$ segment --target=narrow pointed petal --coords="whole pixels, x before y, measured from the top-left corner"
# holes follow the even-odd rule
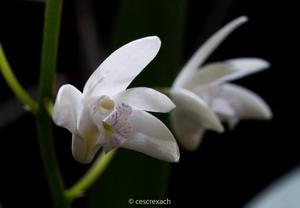
[[[174,88],[181,87],[186,83],[187,79],[192,76],[192,72],[196,70],[200,66],[201,66],[210,55],[222,42],[228,35],[241,25],[246,22],[247,22],[247,17],[243,16],[242,16],[227,24],[222,28],[218,31],[201,46],[194,54],[189,61],[188,61],[179,74],[173,85]]]
[[[144,111],[133,111],[131,117],[130,115],[129,121],[134,129],[134,133],[131,136],[126,142],[122,144],[122,147],[140,152],[148,155],[155,158],[166,161],[171,162],[179,162],[179,151],[178,146],[174,137],[167,127],[158,119],[150,114]]]
[[[171,98],[177,107],[177,108],[174,110],[179,109],[183,117],[190,117],[196,125],[213,130],[218,131],[216,132],[221,132],[223,131],[223,127],[218,117],[217,116],[207,104],[198,96],[192,92],[184,89],[177,89],[171,91]]]
[[[269,63],[263,59],[253,58],[238,58],[240,59],[235,59],[209,64],[194,72],[194,75],[190,77],[190,79],[185,83],[184,87],[188,89],[192,89],[196,87],[205,87],[208,85],[215,85],[241,78],[248,75],[261,71],[269,67]]]
[[[132,88],[117,94],[113,98],[117,103],[121,103],[123,102],[128,104],[136,110],[141,110],[153,112],[168,112],[175,108],[175,104],[165,95],[157,91],[150,88],[140,87],[138,88]]]
[[[175,108],[170,114],[170,123],[175,134],[177,140],[181,146],[187,150],[191,151],[195,151],[199,146],[206,130],[198,121],[195,121],[195,117],[188,114],[186,114],[186,112],[180,108]]]
[[[234,106],[238,112],[240,118],[243,119],[255,119],[268,120],[272,118],[272,112],[270,108],[263,99],[254,93],[243,87],[232,84],[224,84],[221,86],[225,97],[227,97],[229,101],[232,101]]]
[[[236,72],[231,75],[224,77],[220,81],[220,83],[225,82],[232,81],[261,71],[266,69],[270,67],[270,63],[263,59],[255,58],[239,58],[237,59],[227,60],[226,63],[230,65]]]
[[[95,155],[100,147],[100,145],[94,145],[92,146],[88,143],[87,143],[85,138],[83,138],[77,134],[73,134],[72,137],[72,152],[74,159],[80,163],[85,164],[86,164],[90,163],[93,159]]]
[[[112,95],[125,90],[128,86],[133,80],[152,60],[155,57],[159,50],[161,43],[159,38],[155,36],[135,40],[123,46],[111,54],[96,70],[91,76],[88,80],[84,88],[83,93],[85,95],[90,94],[95,96],[100,95]]]
[[[76,128],[77,118],[82,108],[82,93],[73,86],[68,84],[69,85],[64,85],[59,89],[54,106],[53,113],[53,121],[54,121],[56,125],[61,126],[68,129],[71,132],[76,132]]]

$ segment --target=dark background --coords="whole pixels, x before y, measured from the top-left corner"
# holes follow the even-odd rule
[[[300,164],[298,120],[299,112],[297,101],[298,95],[298,41],[296,31],[299,26],[294,5],[288,1],[280,2],[256,0],[240,0],[206,1],[187,1],[184,15],[185,23],[183,27],[181,59],[176,60],[179,67],[167,75],[160,75],[157,80],[149,71],[144,72],[150,81],[150,85],[169,85],[180,68],[199,46],[214,32],[229,21],[241,15],[247,15],[250,21],[235,32],[219,47],[208,61],[213,61],[239,57],[259,57],[270,61],[272,65],[269,70],[242,79],[235,82],[252,90],[263,97],[273,110],[274,116],[273,121],[243,121],[233,130],[220,135],[209,131],[198,150],[192,153],[181,150],[181,162],[167,167],[171,170],[167,197],[172,200],[172,207],[188,207],[195,205],[202,207],[241,207],[260,191],[274,180]],[[1,76],[0,81],[0,188],[0,200],[5,207],[52,207],[40,160],[33,117],[28,114],[23,114],[21,105],[12,99],[13,95]],[[84,5],[77,1],[65,0],[58,65],[58,71],[65,76],[60,76],[59,82],[70,82],[80,88],[90,73],[86,68],[93,70],[109,52],[122,45],[120,41],[111,41],[119,36],[131,37],[129,33],[117,33],[115,27],[122,6],[126,8],[123,1],[92,1],[91,14],[95,16],[95,25],[98,35],[95,40],[101,47],[85,49],[83,45],[90,45],[86,41],[94,38],[89,36],[85,39],[81,36],[79,22],[86,17],[78,18],[86,12]],[[38,78],[40,51],[43,17],[43,3],[12,0],[0,2],[0,40],[13,69],[20,82],[34,93]],[[88,167],[77,164],[71,156],[70,145],[70,134],[63,129],[56,128],[57,153],[67,185],[70,185],[80,177]],[[173,1],[157,1],[157,10],[172,11]],[[81,199],[76,203],[77,207],[86,207],[86,199]],[[149,35],[157,33],[149,26]],[[149,13],[150,18],[155,19],[156,13]],[[162,20],[172,24],[172,19]],[[136,84],[140,84],[145,80],[137,80]],[[131,1],[134,10],[136,1]],[[132,22],[131,28],[138,23]],[[137,39],[145,34],[138,34]],[[11,122],[4,122],[12,117]],[[127,207],[127,202],[120,207]],[[141,156],[142,160],[149,160]]]

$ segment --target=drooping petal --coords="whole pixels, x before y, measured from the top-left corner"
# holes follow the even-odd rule
[[[173,102],[165,95],[157,91],[150,88],[141,87],[137,88],[134,88],[128,89],[125,91],[119,93],[112,98],[118,103],[123,103],[121,102],[127,103],[136,110],[142,110],[154,112],[168,112],[172,110],[175,106]]]
[[[195,122],[195,117],[188,114],[181,108],[175,108],[170,114],[170,123],[175,134],[177,140],[180,144],[181,146],[187,150],[192,151],[196,150],[199,146],[201,142],[206,129],[204,128],[202,124],[200,124],[196,118]]]
[[[91,111],[85,106],[84,106],[78,118],[77,123],[77,130],[81,137],[85,138],[94,138],[91,140],[96,140],[97,136],[98,138],[98,132],[99,134],[97,127],[92,118]]]
[[[159,50],[161,43],[159,38],[155,36],[151,36],[133,41],[123,46],[111,54],[96,70],[87,81],[83,91],[84,95],[90,94],[95,96],[100,95],[113,95],[126,89],[133,80],[152,60],[155,57]]]
[[[179,151],[178,146],[174,137],[167,127],[158,119],[150,114],[144,111],[133,111],[131,117],[130,115],[129,121],[132,127],[134,132],[128,140],[122,144],[122,147],[140,152],[148,155],[158,159],[170,162],[178,162],[179,158]]]
[[[187,80],[188,78],[192,76],[194,71],[200,66],[204,63],[204,62],[221,42],[232,32],[238,27],[244,23],[247,22],[247,17],[243,16],[234,20],[227,24],[206,41],[194,54],[191,58],[186,64],[181,71],[177,77],[173,85],[173,89],[174,88],[182,87]]]
[[[84,163],[90,163],[99,147],[103,145],[104,141],[104,137],[103,132],[99,131],[91,116],[91,111],[85,106],[84,106],[78,118],[77,123],[77,131],[76,135],[73,135],[72,146],[73,154],[75,159],[79,162]]]
[[[214,130],[218,132],[222,132],[223,131],[223,127],[220,121],[217,116],[207,104],[198,96],[192,92],[184,89],[177,89],[171,91],[171,98],[175,104],[177,106],[175,110],[178,109],[180,110],[181,114],[188,118],[189,117],[192,119],[195,124],[195,125]]]
[[[82,108],[82,93],[73,86],[68,84],[69,85],[64,85],[59,89],[55,102],[53,112],[53,121],[59,126],[65,127],[66,128],[71,132],[75,133],[76,132],[76,128],[77,118]]]
[[[235,59],[209,64],[194,72],[194,73],[184,85],[183,87],[188,89],[192,89],[196,87],[204,87],[208,85],[215,85],[241,78],[248,75],[258,72],[269,67],[269,63],[263,59],[253,58],[238,58],[240,59]]]
[[[214,98],[211,103],[211,107],[218,116],[219,117],[221,121],[226,122],[229,126],[230,129],[233,129],[239,121],[240,120],[239,111],[239,106],[236,110],[236,105],[231,105],[229,101],[221,98]]]
[[[86,138],[83,138],[77,134],[73,134],[72,137],[72,153],[75,160],[83,164],[85,164],[90,163],[93,159],[95,155],[99,149],[100,148],[100,144],[91,144],[86,141]]]
[[[224,97],[224,98],[228,98],[227,99],[234,107],[238,113],[240,118],[243,119],[256,119],[267,120],[272,118],[272,112],[270,108],[263,99],[254,93],[243,87],[232,84],[225,84],[221,85]]]
[[[234,106],[231,106],[227,100],[221,98],[218,98],[214,99],[211,105],[211,108],[216,112],[219,114],[222,114],[228,116],[233,116],[235,115],[235,111],[233,107]]]

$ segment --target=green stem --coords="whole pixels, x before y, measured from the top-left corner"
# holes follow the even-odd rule
[[[112,159],[116,152],[116,150],[114,150],[104,155],[100,155],[94,163],[93,165],[83,177],[75,184],[72,187],[65,191],[65,194],[67,198],[71,201],[77,198],[78,197],[82,196],[83,193],[96,181],[99,176],[101,176],[104,171]]]
[[[47,0],[46,2],[42,48],[41,67],[39,83],[38,105],[38,109],[36,118],[37,124],[39,147],[40,145],[41,156],[50,190],[52,195],[54,208],[66,208],[70,207],[69,201],[67,199],[64,194],[64,186],[56,156],[53,138],[52,122],[49,116],[47,108],[44,104],[53,97],[53,87],[55,79],[55,72],[56,68],[59,34],[63,0]]]
[[[39,84],[39,93],[40,97],[45,97],[52,98],[54,81],[55,81],[55,75],[57,60],[57,56],[59,37],[60,23],[62,8],[63,0],[47,0],[46,3],[43,37],[42,51],[41,64],[41,68]]]
[[[37,109],[37,104],[27,93],[20,84],[12,71],[10,66],[8,62],[1,44],[0,45],[0,70],[4,78],[9,86],[12,90],[16,96],[27,108],[28,109],[34,113],[36,113]]]
[[[39,145],[41,153],[41,156],[43,163],[47,179],[50,190],[52,195],[54,207],[59,208],[66,208],[70,207],[69,202],[64,195],[64,186],[62,178],[59,169],[56,157],[54,145],[53,138],[52,124],[47,111],[45,110],[39,110],[37,114],[37,123],[38,135]]]

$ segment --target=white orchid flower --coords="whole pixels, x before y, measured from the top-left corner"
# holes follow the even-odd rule
[[[60,88],[54,105],[53,118],[54,122],[58,125],[68,129],[72,134],[72,152],[75,159],[82,163],[87,163],[91,162],[99,148],[103,147],[104,152],[120,147],[137,151],[162,160],[174,162],[179,160],[179,150],[175,139],[167,127],[159,120],[145,111],[158,112],[168,112],[176,106],[173,103],[168,97],[161,93],[152,89],[143,87],[137,88],[126,89],[134,79],[151,61],[155,57],[159,50],[161,43],[158,37],[154,36],[144,38],[128,43],[111,54],[96,70],[87,81],[85,85],[82,93],[71,85],[64,85]]]
[[[269,67],[269,63],[264,60],[256,58],[242,58],[213,63],[202,66],[203,63],[219,44],[235,29],[247,21],[247,17],[242,16],[234,20],[226,25],[217,32],[206,42],[201,46],[183,68],[175,80],[170,92],[173,100],[176,105],[176,109],[171,112],[171,124],[177,136],[178,141],[188,150],[195,150],[199,145],[203,135],[207,129],[214,130],[218,132],[222,132],[223,128],[221,121],[227,122],[232,129],[240,119],[270,119],[272,115],[271,111],[267,104],[257,95],[250,91],[242,87],[233,84],[225,83],[259,71]]]

